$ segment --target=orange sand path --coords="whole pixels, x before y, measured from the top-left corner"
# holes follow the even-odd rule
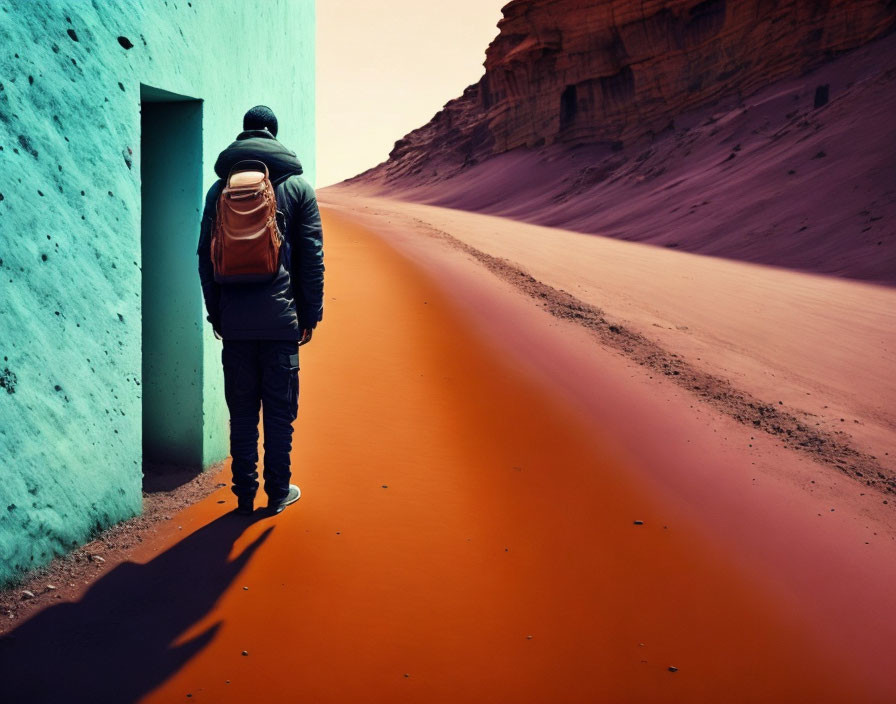
[[[696,536],[662,526],[662,508],[626,480],[626,473],[592,439],[589,429],[545,390],[517,375],[466,332],[462,316],[422,275],[367,231],[327,213],[327,312],[321,332],[302,353],[302,391],[295,460],[304,495],[299,505],[277,519],[256,522],[237,542],[237,552],[270,526],[273,531],[214,609],[187,636],[222,620],[216,639],[146,701],[172,701],[192,692],[194,701],[283,701],[289,692],[313,702],[408,701],[742,701],[799,697],[823,701],[855,697],[855,684],[820,656],[781,611]],[[196,526],[225,510],[210,499],[190,513]]]
[[[209,640],[193,656],[178,655],[168,673],[144,677],[144,702],[276,702],[629,702],[864,701],[868,692],[764,586],[729,559],[728,552],[668,515],[660,496],[650,495],[563,400],[494,353],[496,349],[469,333],[461,312],[423,273],[370,232],[326,210],[327,274],[326,319],[310,345],[302,349],[301,401],[293,461],[304,498],[279,517],[251,521],[224,515],[233,505],[226,488],[180,514],[134,556],[141,566],[115,568],[156,578],[138,604],[119,586],[99,602],[122,624],[145,623],[153,632],[168,616],[158,589],[170,609],[195,608],[172,633],[180,646],[205,633]],[[234,540],[230,558],[251,554],[238,574],[204,565],[227,550]],[[201,568],[180,577],[162,569],[169,558],[177,568],[199,562]],[[148,650],[134,669],[153,672],[155,652]],[[170,580],[182,580],[173,595],[163,592]],[[117,645],[85,643],[83,652]],[[122,630],[122,648],[136,635]],[[100,662],[92,670],[101,680],[105,669]],[[215,578],[219,592],[205,595]]]

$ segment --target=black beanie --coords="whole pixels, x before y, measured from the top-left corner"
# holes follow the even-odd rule
[[[243,130],[258,130],[266,128],[276,137],[278,130],[278,124],[277,119],[273,112],[269,107],[262,105],[257,105],[245,113],[243,120]]]

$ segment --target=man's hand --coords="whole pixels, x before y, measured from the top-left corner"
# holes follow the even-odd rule
[[[211,315],[207,315],[206,320],[211,324],[215,338],[219,340],[223,340],[220,330],[220,320],[216,317],[213,318]]]
[[[313,331],[312,329],[303,329],[301,337],[298,343],[299,347],[311,341],[312,337]]]

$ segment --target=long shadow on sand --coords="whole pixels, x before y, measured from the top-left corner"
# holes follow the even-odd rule
[[[133,702],[170,677],[212,640],[220,625],[220,621],[187,642],[172,647],[173,640],[207,614],[273,530],[272,525],[232,560],[227,560],[234,543],[254,520],[228,513],[201,528],[146,564],[122,563],[96,582],[79,602],[62,604],[45,609],[0,640],[0,700],[12,702]]]

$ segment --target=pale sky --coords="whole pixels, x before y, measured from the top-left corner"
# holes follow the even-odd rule
[[[352,176],[385,160],[395,141],[426,122],[449,100],[460,95],[465,87],[477,81],[484,71],[485,48],[498,35],[497,24],[507,0],[317,0],[317,96],[316,100],[317,146],[317,187],[323,187]]]

